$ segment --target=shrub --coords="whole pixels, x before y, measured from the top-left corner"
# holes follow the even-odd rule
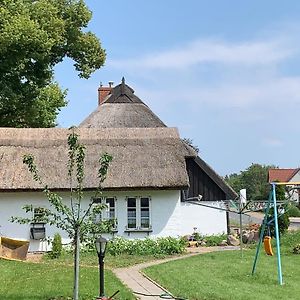
[[[298,207],[294,204],[289,204],[287,212],[290,218],[291,217],[300,217],[300,211]]]
[[[194,232],[196,233],[192,233],[194,234],[192,235],[196,241],[197,241],[201,240],[201,236],[198,232]]]
[[[219,234],[221,235],[214,235],[204,236],[203,239],[208,247],[213,246],[218,246],[223,240],[227,240],[227,235],[223,234]]]
[[[62,244],[61,235],[59,233],[55,233],[52,243],[52,249],[49,253],[49,257],[53,259],[58,258],[61,256],[62,250]]]
[[[288,210],[286,204],[284,207],[285,211],[286,212],[281,215],[279,213],[277,209],[277,214],[281,216],[278,217],[278,222],[279,234],[282,235],[286,232],[290,224]],[[275,237],[275,231],[274,212],[274,208],[271,208],[269,212],[268,218],[268,222],[272,221],[269,226],[266,227],[265,231],[265,235],[270,235],[271,237]]]
[[[153,239],[148,238],[144,239],[136,240],[128,240],[121,237],[117,237],[111,242],[107,248],[107,253],[113,256],[122,254],[135,255],[169,255],[183,253],[185,250],[186,242],[182,239],[174,238],[170,237]]]

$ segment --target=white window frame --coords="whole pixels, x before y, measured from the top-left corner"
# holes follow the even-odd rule
[[[149,196],[127,196],[125,200],[126,200],[126,210],[127,212],[126,217],[127,215],[126,222],[126,230],[138,231],[139,230],[143,231],[151,230],[152,228],[152,219],[151,215],[152,209],[152,205],[151,197]],[[146,218],[142,216],[141,198],[147,198],[149,201],[149,226],[147,227],[142,227],[142,218]],[[128,210],[129,209],[128,204],[128,199],[130,199],[132,198],[136,200],[136,207],[135,205],[136,211],[136,215],[135,219],[136,221],[136,225],[135,227],[131,227],[127,226],[130,224],[128,222],[129,218],[133,218],[131,217],[129,217]]]
[[[93,203],[96,204],[103,204],[107,206],[107,207],[103,209],[103,210],[99,216],[99,219],[97,215],[96,218],[95,222],[99,222],[102,220],[115,220],[115,224],[113,227],[113,231],[117,230],[117,198],[114,196],[106,196],[104,197],[98,197],[93,199]],[[114,199],[114,209],[113,207],[114,214],[114,218],[110,218],[111,207],[110,207],[109,203],[105,202],[108,200],[106,199]]]
[[[34,220],[33,223],[46,223],[42,221],[38,221],[36,222],[35,220],[38,216],[43,217],[45,214],[46,216],[46,208],[42,206],[33,206],[32,209],[32,219]],[[40,212],[36,211],[38,210],[42,210]]]

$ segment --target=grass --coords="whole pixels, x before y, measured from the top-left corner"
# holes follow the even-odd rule
[[[105,268],[109,269],[126,267],[150,261],[164,258],[169,257],[174,257],[174,255],[170,256],[162,255],[156,256],[158,255],[131,255],[123,254],[115,256],[109,255],[107,254],[105,257]],[[73,265],[73,258],[72,254],[68,252],[64,252],[59,259],[51,259],[45,255],[42,261],[46,264],[67,265]],[[80,254],[80,262],[82,266],[98,266],[98,261],[97,254],[93,252],[84,252]]]
[[[73,281],[73,268],[70,266],[62,265],[55,263],[32,263],[0,260],[0,300],[47,300],[51,299],[56,300],[71,299],[72,295]],[[93,267],[81,267],[80,274],[80,300],[93,300],[98,293],[99,277],[98,269]],[[134,295],[118,280],[110,270],[105,270],[105,280],[106,294],[109,295],[120,289],[120,293],[114,299],[135,299]]]
[[[45,255],[41,263],[35,263],[8,261],[0,259],[0,299],[3,300],[61,300],[72,299],[73,281],[73,257],[71,253],[64,252],[62,256],[58,259],[51,259]],[[133,265],[151,260],[162,258],[164,256],[151,256],[123,255],[115,256],[107,255],[105,258],[105,295],[112,295],[115,291],[120,290],[120,293],[113,298],[118,299],[127,299],[125,300],[135,299],[135,297],[115,276],[110,269],[124,267]],[[98,265],[98,259],[96,253],[91,253],[85,252],[81,254],[80,283],[80,300],[93,300],[98,293],[99,280]]]
[[[164,264],[150,267],[144,270],[145,273],[166,288],[175,295],[186,299],[201,300],[223,300],[240,299],[247,300],[258,299],[263,300],[286,299],[294,300],[299,299],[300,266],[300,255],[295,255],[291,253],[293,245],[300,242],[300,232],[297,232],[285,235],[282,239],[282,263],[284,286],[278,286],[277,275],[277,271],[276,256],[270,257],[261,252],[258,262],[256,275],[251,275],[252,266],[255,253],[255,249],[249,249],[244,251],[244,256],[242,259],[238,251],[227,251],[200,255],[181,260],[169,262]]]

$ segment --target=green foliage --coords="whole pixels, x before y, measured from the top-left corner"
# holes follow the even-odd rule
[[[280,214],[280,208],[277,208],[278,224],[279,234],[282,235],[287,231],[290,224],[289,217],[289,215],[287,211],[287,205],[283,205],[285,206],[283,208],[285,212],[282,214]],[[270,235],[271,237],[275,237],[275,231],[274,212],[274,208],[271,208],[267,217],[268,222],[271,222],[269,226],[267,227],[265,231],[265,235]]]
[[[48,254],[50,258],[55,259],[59,258],[61,256],[62,252],[62,242],[61,235],[59,233],[55,233],[54,237],[53,238],[52,245],[52,249]]]
[[[214,246],[218,246],[223,240],[227,240],[227,235],[223,234],[219,235],[213,235],[205,236],[201,239],[205,241],[206,245],[207,246],[209,247]]]
[[[164,255],[179,254],[185,251],[186,242],[182,239],[178,239],[170,237],[153,239],[148,238],[141,240],[129,240],[119,237],[117,237],[111,242],[107,248],[107,253],[114,256],[119,255],[125,254],[132,255]]]
[[[299,209],[295,204],[291,203],[288,205],[287,212],[290,218],[291,217],[300,217],[300,211]]]
[[[201,236],[200,233],[196,232],[195,231],[192,235],[194,238],[194,240],[199,241],[201,240]]]
[[[91,13],[85,4],[83,0],[38,0],[34,1],[24,0],[2,0],[0,6],[0,127],[51,127],[56,125],[55,121],[61,107],[66,105],[66,94],[53,79],[55,65],[67,57],[73,60],[75,69],[79,72],[79,77],[87,78],[104,64],[105,58],[105,52],[101,47],[99,40],[94,34],[85,30],[91,18]]]
[[[240,172],[240,174],[236,174],[236,173],[225,176],[226,182],[237,192],[246,187],[247,193],[247,198],[250,200],[263,200],[267,199],[269,194],[270,186],[268,182],[268,172],[269,168],[274,168],[274,165],[267,165],[253,164],[245,170]]]

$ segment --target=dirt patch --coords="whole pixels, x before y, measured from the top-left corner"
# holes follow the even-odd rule
[[[44,254],[42,253],[28,253],[27,256],[26,261],[30,262],[37,263],[41,262],[42,259]]]

